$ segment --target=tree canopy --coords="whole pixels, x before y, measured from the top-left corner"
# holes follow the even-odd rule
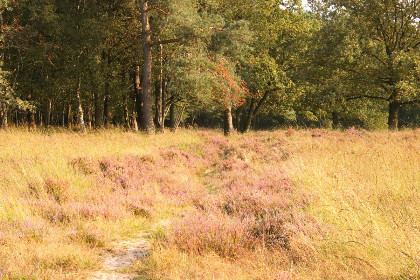
[[[180,125],[223,127],[227,135],[236,130],[246,132],[251,128],[264,128],[283,125],[379,128],[388,125],[389,130],[403,126],[418,126],[420,107],[419,86],[420,10],[418,0],[361,1],[357,0],[314,0],[310,2],[311,9],[303,8],[300,1],[252,0],[222,1],[202,0],[81,0],[77,1],[41,0],[27,1],[15,0],[0,2],[1,33],[0,38],[0,119],[3,127],[9,123],[33,127],[57,125],[72,127],[83,130],[92,127],[124,126],[133,129],[139,128],[149,133],[170,126],[173,130]]]

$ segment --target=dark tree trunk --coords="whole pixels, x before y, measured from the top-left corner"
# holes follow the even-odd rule
[[[243,106],[241,106],[237,108],[235,112],[235,125],[237,130],[240,131],[241,119],[241,115],[243,110]]]
[[[244,133],[245,133],[249,132],[253,118],[254,118],[254,114],[256,99],[253,97],[250,104],[249,109],[244,122],[244,125],[241,131]]]
[[[225,108],[224,115],[224,134],[225,136],[229,136],[233,134],[234,132],[233,122],[232,115],[232,106],[230,105]]]
[[[253,95],[252,99],[247,116],[242,131],[243,133],[247,133],[250,129],[252,121],[261,109],[271,92],[273,92],[278,90],[280,89],[277,88],[269,90],[266,91],[258,102],[258,104],[255,103],[257,103],[255,95],[254,97]]]
[[[42,110],[39,110],[38,113],[38,124],[41,128],[43,125],[43,119]]]
[[[95,90],[93,94],[94,96],[94,118],[95,120],[94,125],[96,129],[102,128],[103,126],[103,112],[102,110],[103,108],[101,100],[101,94],[97,91]]]
[[[109,84],[107,81],[105,84],[105,92],[104,107],[104,111],[103,109],[104,115],[104,126],[107,127],[110,125],[110,104],[109,106],[110,101],[109,88]]]
[[[6,105],[5,104],[3,108],[1,108],[2,121],[1,119],[1,127],[5,129],[6,128],[8,127],[8,109]]]
[[[62,114],[62,118],[61,122],[62,120],[61,126],[64,127],[65,125],[65,112],[66,106],[64,102],[63,107]]]
[[[72,120],[73,122],[72,111],[72,106],[70,103],[68,107],[67,123],[68,128],[71,129],[72,127],[72,123],[73,125]],[[42,124],[42,119],[41,122]]]
[[[142,20],[142,37],[144,45],[143,48],[143,70],[142,91],[141,98],[142,102],[141,113],[141,124],[140,122],[141,129],[145,131],[149,134],[155,134],[155,128],[153,120],[152,103],[152,98],[151,94],[152,90],[152,46],[151,33],[148,14],[149,4],[148,6],[149,1],[144,1],[142,8],[141,16]]]
[[[109,52],[108,53],[104,53],[104,57],[106,60],[107,64],[105,79],[105,89],[104,110],[104,126],[107,127],[110,125],[111,121],[110,107],[111,91],[110,86],[111,72],[110,74],[111,68],[111,56]]]
[[[92,121],[91,106],[90,102],[87,102],[86,109],[86,122],[89,129],[93,128],[92,127]]]
[[[35,115],[33,110],[27,110],[27,116],[28,126],[31,130],[36,128]]]
[[[175,128],[175,121],[176,123],[175,116],[175,103],[173,99],[170,105],[169,115],[170,121],[170,126],[171,130],[174,130]]]
[[[388,125],[388,129],[391,130],[398,130],[398,116],[400,105],[400,103],[393,101],[389,103],[389,110]]]
[[[334,111],[333,113],[332,111],[332,125],[333,129],[338,129],[339,127],[339,118],[338,120],[339,115],[338,112]]]

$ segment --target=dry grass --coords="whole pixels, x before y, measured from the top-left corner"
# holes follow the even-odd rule
[[[95,132],[83,135],[66,131],[35,132],[31,133],[22,130],[0,131],[0,279],[81,279],[100,266],[100,254],[109,247],[110,241],[136,235],[140,230],[154,231],[154,249],[150,257],[136,263],[133,269],[139,272],[140,279],[420,279],[420,130],[398,132],[400,133],[347,131],[343,132],[319,131],[291,131],[258,132],[226,138],[213,131],[182,131],[149,136],[116,130]]]

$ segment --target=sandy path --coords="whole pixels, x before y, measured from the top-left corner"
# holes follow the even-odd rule
[[[89,280],[133,280],[137,275],[124,272],[131,266],[133,262],[150,254],[150,249],[149,234],[142,234],[136,239],[128,240],[112,244],[112,250],[104,255],[104,261],[101,270],[94,273],[92,277],[89,278]]]

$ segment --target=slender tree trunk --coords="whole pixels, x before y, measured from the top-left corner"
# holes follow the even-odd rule
[[[133,118],[133,127],[135,131],[138,131],[138,126],[137,119],[134,115]]]
[[[142,37],[144,45],[143,48],[143,78],[142,82],[141,107],[141,124],[140,122],[141,129],[145,131],[149,134],[155,134],[155,128],[153,120],[152,103],[152,95],[151,97],[152,89],[152,46],[151,33],[148,14],[149,5],[149,1],[144,1],[142,8],[141,16],[142,20]]]
[[[98,129],[102,127],[103,125],[102,113],[101,98],[99,93],[95,91],[94,94],[94,106],[95,124],[95,128]]]
[[[61,124],[64,129],[65,126],[65,111],[66,107],[65,103],[63,103],[62,118],[62,122]]]
[[[162,112],[161,121],[162,119],[161,129],[164,130],[165,128],[166,110],[166,82],[162,84],[162,109],[161,114]],[[162,78],[163,80],[163,77]]]
[[[110,82],[111,76],[110,72],[111,62],[111,57],[109,53],[109,52],[103,55],[107,62],[107,69],[104,71],[106,72],[105,79],[105,90],[104,109],[104,126],[107,127],[109,126],[111,121],[110,108],[110,101],[111,97],[110,88]]]
[[[242,132],[244,133],[248,133],[250,129],[252,121],[254,117],[254,110],[256,101],[257,100],[253,97],[250,104],[248,112],[246,116],[246,117],[243,128],[242,127]]]
[[[389,108],[388,125],[388,129],[391,130],[398,130],[398,116],[400,105],[401,104],[395,101],[393,101],[389,103]]]
[[[16,126],[22,126],[26,124],[25,122],[26,120],[24,113],[20,112],[16,112],[16,123],[15,121]]]
[[[160,65],[159,86],[159,91],[157,95],[156,93],[156,101],[155,105],[156,109],[155,116],[155,122],[157,126],[161,129],[164,127],[162,119],[163,119],[163,105],[164,101],[163,96],[163,46],[161,43],[160,48]]]
[[[39,126],[42,127],[43,125],[43,119],[42,110],[39,110],[38,113]]]
[[[78,120],[80,127],[81,132],[86,133],[86,129],[84,120],[84,116],[82,104],[81,99],[81,78],[79,75],[78,82],[77,92],[78,108]]]
[[[170,121],[170,126],[171,130],[175,130],[175,103],[173,99],[170,105],[169,115]]]
[[[105,92],[104,107],[103,111],[104,121],[104,126],[107,127],[110,125],[110,108],[109,104],[110,100],[110,96],[108,93],[109,89],[109,84],[106,83],[105,85],[106,89],[108,86],[108,89],[105,90],[106,94]]]
[[[332,128],[334,129],[338,129],[339,125],[339,117],[338,119],[339,115],[338,112],[334,111],[332,113]]]
[[[134,71],[134,95],[136,111],[136,122],[137,124],[141,123],[142,110],[143,106],[141,95],[142,88],[141,87],[140,67],[140,66],[136,65]]]
[[[46,125],[48,129],[51,123],[51,116],[52,100],[50,99],[48,99],[47,114]]]
[[[33,110],[27,110],[28,126],[30,130],[36,129],[35,115]]]
[[[2,109],[2,119],[1,126],[4,130],[5,129],[8,127],[8,109],[6,105],[4,105]]]
[[[233,106],[229,105],[225,108],[224,113],[224,134],[225,136],[229,136],[233,134],[234,132],[233,122],[232,113],[232,107]]]
[[[124,109],[124,124],[126,128],[130,128],[130,122],[129,113],[128,102],[128,98],[125,94],[124,96],[124,101],[123,99]]]
[[[87,125],[90,130],[92,127],[92,119],[91,106],[90,102],[87,102],[86,109],[87,121]]]
[[[276,88],[274,89],[268,90],[264,92],[263,96],[261,98],[257,103],[255,95],[254,97],[253,95],[252,99],[244,126],[242,130],[243,133],[247,133],[250,129],[252,121],[261,109],[263,105],[271,93],[280,89]]]
[[[174,124],[173,131],[176,131],[180,124],[182,119],[182,116],[185,110],[186,105],[184,103],[178,113],[178,115],[176,119]]]
[[[4,113],[2,108],[1,107],[1,103],[0,105],[0,128],[3,128],[3,123]]]
[[[240,131],[241,119],[241,115],[243,110],[243,106],[241,106],[237,108],[235,112],[235,125],[237,130]]]

